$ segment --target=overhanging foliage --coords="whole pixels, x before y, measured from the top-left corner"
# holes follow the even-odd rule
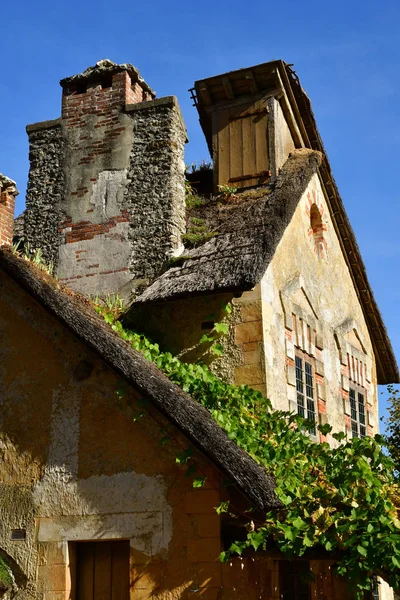
[[[382,437],[377,435],[373,438],[353,439],[345,443],[343,433],[332,435],[337,447],[332,449],[327,443],[313,443],[305,431],[307,423],[298,416],[287,412],[273,410],[269,401],[251,387],[230,385],[217,378],[205,365],[184,363],[141,335],[124,329],[112,309],[98,306],[97,310],[117,333],[196,400],[208,409],[214,419],[240,447],[244,449],[276,479],[276,493],[285,508],[267,513],[264,523],[248,533],[246,541],[234,543],[229,550],[221,555],[221,561],[236,553],[241,554],[246,548],[265,549],[268,540],[273,539],[280,550],[288,556],[304,556],[309,549],[322,549],[332,554],[336,573],[345,577],[356,590],[358,598],[362,597],[363,591],[371,589],[371,578],[373,574],[381,575],[393,588],[400,588],[400,533],[398,489],[393,476],[393,462],[381,450]],[[325,435],[331,432],[331,428],[326,425],[319,428]]]

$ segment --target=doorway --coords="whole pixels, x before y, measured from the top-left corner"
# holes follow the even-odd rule
[[[76,600],[129,600],[129,541],[110,541],[80,542],[76,543]]]

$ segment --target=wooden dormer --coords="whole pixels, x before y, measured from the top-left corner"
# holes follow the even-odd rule
[[[292,149],[305,146],[295,115],[294,98],[290,96],[290,86],[286,85],[287,73],[283,61],[274,61],[197,81],[191,91],[214,164],[214,192],[221,185],[244,188],[267,184],[273,179]]]

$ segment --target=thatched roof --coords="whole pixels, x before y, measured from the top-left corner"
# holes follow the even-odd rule
[[[176,298],[194,294],[217,291],[244,291],[253,288],[261,279],[287,226],[290,222],[300,199],[321,162],[321,154],[312,150],[300,149],[292,153],[283,167],[272,189],[261,198],[254,200],[250,198],[232,206],[226,218],[218,223],[218,235],[189,253],[181,266],[171,268],[153,282],[135,302],[135,304]]]
[[[10,250],[3,247],[0,251],[0,269],[6,273],[78,338],[99,355],[101,359],[154,405],[174,425],[226,476],[234,483],[257,508],[264,511],[281,505],[274,493],[274,480],[245,451],[238,447],[214,421],[208,411],[173,383],[152,363],[148,361],[115,333],[94,310],[90,303],[86,299],[63,287],[55,280],[30,263],[20,258]]]

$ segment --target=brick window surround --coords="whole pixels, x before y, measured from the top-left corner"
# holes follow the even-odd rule
[[[366,435],[373,436],[377,426],[374,405],[374,396],[372,382],[372,359],[366,351],[366,343],[357,324],[352,318],[342,323],[335,331],[335,337],[339,355],[341,374],[341,392],[343,403],[344,419],[347,436],[352,438],[357,430],[359,435],[361,425],[365,425]],[[363,397],[364,423],[359,421],[359,393]],[[354,333],[359,340],[360,349],[355,347],[348,337]]]
[[[303,278],[300,274],[289,282],[280,293],[281,300],[284,313],[287,393],[290,411],[298,413],[298,406],[296,372],[296,356],[303,357],[303,360],[312,366],[312,372],[315,413],[315,421],[322,425],[327,422],[325,373],[323,360],[324,332],[322,323],[318,316],[317,303],[307,291]],[[319,442],[327,441],[324,435],[319,432]],[[302,306],[298,301],[302,296]],[[305,384],[305,371],[304,373],[304,386]]]

